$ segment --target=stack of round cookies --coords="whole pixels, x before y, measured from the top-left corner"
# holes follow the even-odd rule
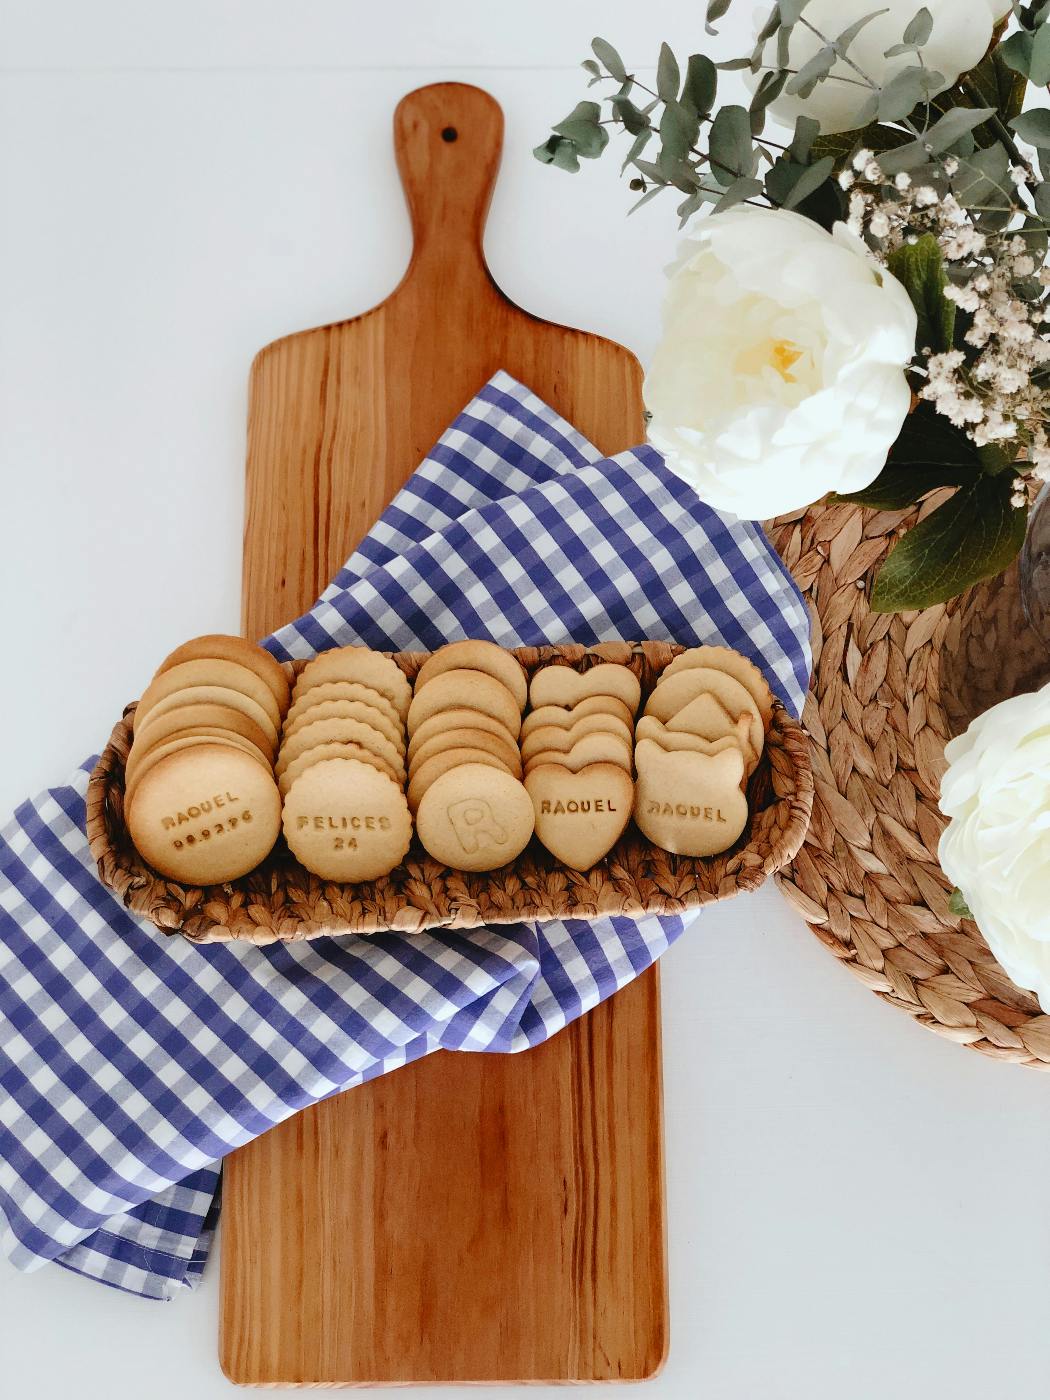
[[[640,681],[627,666],[602,662],[582,674],[565,665],[549,665],[533,674],[529,695],[531,710],[523,724],[521,749],[525,770],[525,784],[534,805],[537,837],[557,859],[575,870],[587,870],[605,856],[622,834],[630,818],[634,797],[633,766],[634,719],[640,700]]]
[[[411,843],[412,823],[405,795],[405,723],[412,692],[404,673],[390,657],[365,647],[350,646],[325,652],[306,665],[298,677],[283,728],[276,770],[282,798],[284,833],[290,849],[304,866],[325,880],[355,882],[380,878],[401,862]]]
[[[409,777],[408,798],[421,844],[434,858],[456,869],[485,872],[503,866],[520,854],[531,837],[534,824],[533,806],[521,782],[522,767],[518,741],[527,694],[525,674],[512,654],[491,642],[474,640],[451,643],[431,655],[419,671],[407,719]]]
[[[133,714],[133,740],[125,768],[125,814],[130,834],[139,853],[165,876],[190,884],[207,885],[238,878],[258,865],[272,849],[280,827],[280,799],[272,768],[282,719],[289,702],[289,684],[283,668],[267,652],[241,638],[211,634],[184,644],[164,660]]]
[[[635,817],[639,829],[655,844],[676,854],[706,857],[727,850],[739,837],[747,821],[748,807],[744,789],[761,756],[772,715],[772,693],[758,668],[740,653],[725,647],[701,646],[682,653],[665,669],[650,696],[637,729],[635,756],[638,776]]]

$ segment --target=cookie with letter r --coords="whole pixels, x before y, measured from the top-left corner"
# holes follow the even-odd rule
[[[465,871],[490,871],[512,862],[528,844],[536,822],[532,800],[522,783],[505,770],[476,763],[457,764],[432,782],[423,796],[416,814],[416,831],[422,845],[433,858],[450,867]]]
[[[730,738],[722,751],[710,755],[698,752],[665,752],[652,740],[642,740],[636,751],[637,775],[634,816],[637,827],[654,845],[676,854],[694,857],[712,856],[731,847],[739,839],[748,819],[748,805],[740,786],[744,771],[744,755]]]

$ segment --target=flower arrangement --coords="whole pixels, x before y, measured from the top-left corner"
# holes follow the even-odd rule
[[[1004,570],[1022,547],[1033,484],[1050,479],[1050,269],[1046,267],[1050,198],[1050,109],[1024,105],[1032,92],[1050,85],[1050,0],[926,0],[891,0],[871,11],[868,0],[777,0],[747,55],[718,60],[699,52],[682,62],[663,44],[652,89],[630,72],[610,42],[596,38],[584,67],[597,96],[579,103],[534,153],[541,161],[569,172],[602,155],[617,134],[627,142],[622,167],[640,206],[671,191],[685,234],[668,282],[662,339],[644,382],[650,437],[671,466],[716,508],[755,519],[805,507],[827,494],[881,510],[903,510],[939,492],[886,558],[872,589],[873,610],[926,608]],[[748,103],[718,100],[721,75],[739,69],[749,89]],[[732,0],[709,0],[706,29],[712,35]],[[766,133],[770,119],[784,126],[782,141]]]

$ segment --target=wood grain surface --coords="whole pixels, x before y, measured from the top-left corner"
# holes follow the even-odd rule
[[[667,1352],[667,1315],[658,980],[654,969],[549,1042],[520,1056],[439,1053],[307,1110],[227,1159],[224,1184],[220,1358],[225,1373],[240,1384],[297,1385],[633,1380],[654,1375]],[[562,412],[607,453],[643,438],[639,365],[626,349],[596,336],[546,323],[517,308],[497,289],[485,264],[481,236],[501,153],[502,113],[493,98],[474,87],[443,83],[410,93],[395,112],[395,147],[414,229],[414,254],[402,283],[382,305],[355,319],[287,337],[263,349],[252,366],[242,602],[245,634],[259,637],[308,607],[456,413],[497,369],[504,368]]]

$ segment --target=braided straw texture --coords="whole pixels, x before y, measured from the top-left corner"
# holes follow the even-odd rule
[[[809,601],[813,619],[814,681],[803,718],[812,742],[815,801],[807,841],[777,882],[823,944],[876,995],[940,1034],[995,1058],[1050,1069],[1050,1022],[1033,995],[1016,987],[992,955],[975,924],[949,913],[950,885],[935,854],[945,821],[937,807],[945,741],[991,704],[1045,681],[1046,650],[1022,619],[1016,568],[944,604],[913,613],[877,614],[868,609],[871,580],[890,547],[905,530],[947,498],[941,491],[916,510],[874,513],[849,505],[820,506],[772,521],[769,534]]]
[[[202,889],[167,881],[144,863],[133,848],[123,817],[124,765],[131,740],[128,706],[90,779],[87,798],[87,831],[101,879],[133,912],[196,942],[237,939],[261,944],[347,933],[405,932],[546,919],[594,919],[618,914],[679,913],[759,886],[798,852],[810,817],[813,793],[808,741],[800,725],[777,704],[763,759],[748,789],[752,818],[739,843],[725,854],[702,860],[675,856],[648,844],[632,824],[608,857],[583,875],[560,865],[534,840],[516,862],[489,874],[461,874],[432,860],[415,841],[406,862],[380,881],[352,885],[326,884],[293,860],[282,839],[264,864],[244,879]],[[628,664],[640,678],[645,696],[680,647],[648,642],[522,649],[514,652],[529,674],[553,660],[584,671],[604,660]],[[402,653],[394,657],[411,681],[426,658],[426,653]]]

